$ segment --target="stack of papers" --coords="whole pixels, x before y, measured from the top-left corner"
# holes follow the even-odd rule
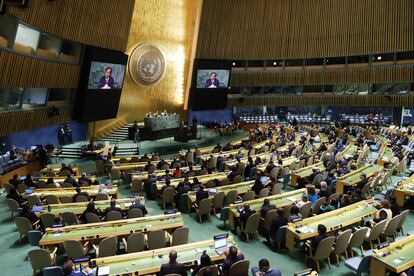
[[[103,267],[98,267],[97,276],[105,276],[110,274],[110,267],[108,266],[101,266]]]
[[[304,234],[310,233],[314,231],[312,228],[306,226],[302,226],[304,227],[297,228],[298,231]]]

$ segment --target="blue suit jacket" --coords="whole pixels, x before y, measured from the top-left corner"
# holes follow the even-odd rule
[[[219,81],[220,80],[216,79],[213,81],[211,79],[207,79],[205,84],[205,88],[209,88],[211,85],[212,84],[218,88],[219,86]]]
[[[102,76],[100,79],[98,86],[99,90],[100,89],[105,86],[106,82],[105,76]],[[113,77],[109,77],[108,82],[108,86],[112,89],[114,85],[114,81]]]
[[[270,271],[265,272],[265,276],[280,276],[282,275],[280,271],[277,269],[273,269],[273,268],[269,270]],[[255,274],[260,270],[256,267],[252,267],[251,270],[253,276],[257,275]]]

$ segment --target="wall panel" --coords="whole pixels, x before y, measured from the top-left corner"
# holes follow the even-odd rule
[[[49,61],[5,51],[0,50],[0,87],[18,87],[61,88],[76,88],[78,83],[80,67],[79,65],[60,63]]]
[[[386,96],[388,97],[374,95],[364,96],[345,96],[323,95],[301,96],[303,97],[291,96],[255,96],[243,97],[244,101],[240,101],[240,96],[232,95],[228,100],[228,107],[241,106],[285,106],[306,106],[310,105],[315,106],[350,106],[369,107],[373,106],[378,107],[414,106],[414,95],[400,96]]]
[[[10,112],[0,113],[0,137],[19,132],[28,129],[46,126],[48,125],[66,123],[71,121],[71,110],[68,106],[63,108],[59,108],[59,116],[56,116],[49,118],[47,114],[51,110],[47,108],[38,110]]]
[[[67,39],[87,44],[105,48],[124,51],[127,45],[131,18],[134,6],[135,0],[124,0],[120,1],[106,0],[61,0],[57,1],[37,0],[28,1],[27,8],[20,8],[11,6],[7,7],[6,12],[15,16],[24,22],[45,31]]]
[[[253,5],[252,0],[204,0],[197,51],[197,58],[214,59],[247,59],[252,60],[261,59],[308,58],[316,57],[356,55],[414,50],[414,1],[410,0],[266,0],[255,0]]]
[[[330,69],[314,71],[239,71],[233,70],[230,87],[248,87],[271,86],[311,85],[335,84],[358,83],[362,84],[367,83],[393,83],[394,79],[398,83],[413,83],[414,66],[404,66],[402,67],[378,67],[364,68],[334,69]]]

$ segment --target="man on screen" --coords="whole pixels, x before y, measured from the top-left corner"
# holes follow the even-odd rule
[[[216,72],[212,72],[210,75],[210,78],[206,80],[205,87],[206,88],[218,88],[219,86],[219,80],[215,77],[217,76]]]
[[[114,85],[114,80],[112,76],[112,69],[111,67],[107,67],[105,70],[105,75],[101,77],[99,82],[98,87],[100,89],[112,89]]]

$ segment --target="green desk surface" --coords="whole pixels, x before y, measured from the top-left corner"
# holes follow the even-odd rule
[[[414,236],[408,236],[392,243],[387,247],[379,250],[375,250],[373,256],[385,264],[395,272],[400,272],[412,266],[414,261]],[[386,256],[381,255],[384,253],[392,253]]]
[[[358,147],[355,145],[351,145],[345,149],[341,154],[346,157],[351,156],[352,156],[358,151]]]
[[[319,168],[321,172],[325,170],[325,168],[322,162],[320,162],[313,165],[305,167],[301,169],[295,171],[296,175],[299,177],[303,178],[308,176],[312,174],[312,169],[316,167],[318,167]]]
[[[397,189],[404,192],[408,194],[410,194],[414,193],[414,182],[409,183],[398,186],[398,188]]]
[[[308,238],[312,236],[317,235],[317,228],[319,224],[325,225],[329,233],[330,232],[335,229],[344,228],[340,226],[347,226],[355,223],[362,220],[363,218],[370,217],[379,210],[372,204],[364,201],[342,208],[326,213],[305,219],[297,223],[303,227],[307,227],[310,232],[306,233],[299,233],[295,231],[295,235],[301,240]],[[292,230],[292,227],[289,227],[289,230]]]
[[[65,212],[71,212],[77,215],[82,214],[85,210],[89,202],[75,202],[77,203],[57,204],[52,204],[44,206],[44,212],[41,213],[36,211],[36,215],[40,216],[41,214],[46,213],[51,213],[57,215],[61,214]],[[122,199],[116,199],[117,206],[123,210],[129,209],[129,207],[135,199],[133,198],[126,198]],[[95,201],[95,209],[99,209],[103,212],[110,204],[110,200],[103,200],[101,201]],[[146,204],[142,201],[145,199],[141,199],[141,204]],[[50,205],[50,211],[47,209]]]
[[[52,178],[54,182],[58,183],[62,183],[68,178],[65,176],[57,176],[53,177],[41,177],[36,181],[34,182],[43,181],[48,182],[46,181],[50,178]],[[82,176],[71,176],[77,181],[79,181],[79,178]],[[91,181],[95,181],[96,180],[96,176],[90,176]]]
[[[198,178],[199,182],[204,184],[211,180],[217,179],[220,180],[227,178],[227,174],[225,173],[213,173],[215,174],[211,174],[203,175],[199,176],[189,177],[189,181],[193,181],[194,178]],[[185,181],[184,180],[184,178],[178,178],[174,179],[171,179],[170,184],[171,186],[176,187],[178,186],[179,182]],[[162,190],[161,189],[165,184],[165,182],[157,181],[156,185],[158,190]]]
[[[266,198],[270,200],[270,204],[272,204],[276,206],[276,208],[282,207],[294,204],[296,201],[300,200],[303,194],[306,190],[306,189],[302,188],[304,189],[300,189],[290,192],[284,193],[277,195],[267,197],[243,202],[238,204],[231,204],[230,206],[230,210],[233,214],[234,216],[238,217],[239,215],[237,208],[243,207],[244,204],[247,203],[249,204],[251,209],[256,210],[254,211],[259,212],[263,204],[264,199],[266,199]]]
[[[209,197],[213,198],[215,194],[222,192],[226,195],[227,195],[227,193],[233,190],[237,190],[237,194],[241,194],[245,193],[250,190],[255,181],[254,180],[250,181],[234,184],[218,187],[214,187],[217,189],[217,193],[214,194]],[[196,192],[192,191],[188,193],[188,195],[194,203],[195,200],[196,202]]]
[[[213,261],[224,259],[224,255],[218,255],[215,251],[213,239],[208,241],[205,241],[177,246],[159,249],[152,251],[147,251],[136,253],[126,254],[113,257],[108,257],[95,259],[97,266],[110,266],[110,275],[121,275],[125,273],[131,273],[139,271],[139,275],[150,273],[156,274],[155,273],[159,272],[160,266],[169,262],[169,252],[173,249],[177,251],[178,255],[177,262],[189,264],[190,263],[194,264],[194,260],[199,260],[204,249]],[[229,239],[228,246],[237,246],[233,239]]]
[[[162,215],[139,218],[121,220],[96,223],[84,224],[69,226],[58,228],[47,228],[45,233],[39,243],[41,245],[56,244],[61,243],[65,240],[87,240],[112,236],[121,236],[130,234],[132,232],[146,232],[161,229],[168,229],[182,227],[184,224],[181,214],[178,213],[173,215]]]
[[[41,197],[45,197],[48,195],[54,195],[58,197],[71,197],[76,194],[76,188],[72,187],[74,188],[52,188],[38,189],[34,189],[32,194]],[[99,186],[89,186],[87,187],[82,187],[81,190],[82,192],[86,192],[91,196],[96,196],[99,190]],[[111,195],[117,194],[118,189],[116,185],[111,188],[106,188],[107,193]],[[24,194],[25,198],[26,197],[30,195]]]
[[[250,156],[252,157],[254,161],[257,157],[260,157],[262,159],[267,158],[265,159],[269,158],[272,154],[271,152],[266,152],[264,153],[257,154]],[[228,160],[230,161],[226,161],[223,163],[227,166],[233,166],[237,164],[239,162],[236,160]],[[247,163],[249,157],[242,157],[244,158],[240,158],[240,162],[243,163]]]
[[[391,161],[392,157],[393,159],[394,154],[392,150],[392,149],[387,147],[385,150],[385,151],[381,158],[382,160]]]
[[[384,169],[384,167],[379,165],[373,164],[356,173],[352,172],[348,173],[348,174],[341,177],[340,181],[345,182],[343,183],[348,183],[351,185],[352,183],[359,182],[360,176],[361,174],[365,173],[369,177],[376,172],[378,172]]]

